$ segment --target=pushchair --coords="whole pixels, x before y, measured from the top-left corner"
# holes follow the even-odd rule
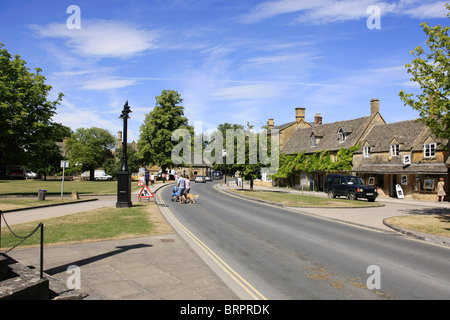
[[[177,200],[178,200],[178,188],[176,185],[173,190],[171,199],[172,201]]]

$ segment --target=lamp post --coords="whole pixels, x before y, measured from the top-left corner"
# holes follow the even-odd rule
[[[127,160],[127,122],[129,117],[129,113],[131,113],[130,107],[128,105],[128,101],[126,101],[122,113],[119,118],[123,119],[123,148],[122,163],[121,170],[117,174],[118,183],[117,198],[116,207],[119,208],[132,207],[131,196],[131,174],[129,171]]]

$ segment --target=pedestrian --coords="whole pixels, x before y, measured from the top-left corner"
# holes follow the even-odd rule
[[[149,176],[149,172],[147,171],[145,171],[145,183],[148,188]]]
[[[185,202],[184,190],[185,188],[185,180],[180,173],[178,176],[177,184],[179,200],[179,203],[182,203],[184,199]]]
[[[186,175],[185,178],[185,194],[189,193],[190,191],[190,182],[189,175]]]
[[[165,173],[161,173],[163,174],[161,175],[163,183],[165,183],[166,177]]]
[[[437,192],[437,202],[441,201],[442,203],[444,200],[445,195],[446,197],[446,186],[444,180],[445,179],[441,177],[439,183],[438,181]]]
[[[151,186],[153,187],[154,185],[154,181],[155,177],[153,173],[150,177]]]

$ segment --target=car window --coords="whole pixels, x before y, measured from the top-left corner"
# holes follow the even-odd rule
[[[364,184],[361,178],[359,177],[349,177],[348,180],[348,184],[362,185]]]

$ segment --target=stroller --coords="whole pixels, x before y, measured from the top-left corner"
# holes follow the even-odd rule
[[[178,200],[178,188],[179,187],[175,186],[172,193],[172,198],[171,196],[172,203],[174,200]]]

